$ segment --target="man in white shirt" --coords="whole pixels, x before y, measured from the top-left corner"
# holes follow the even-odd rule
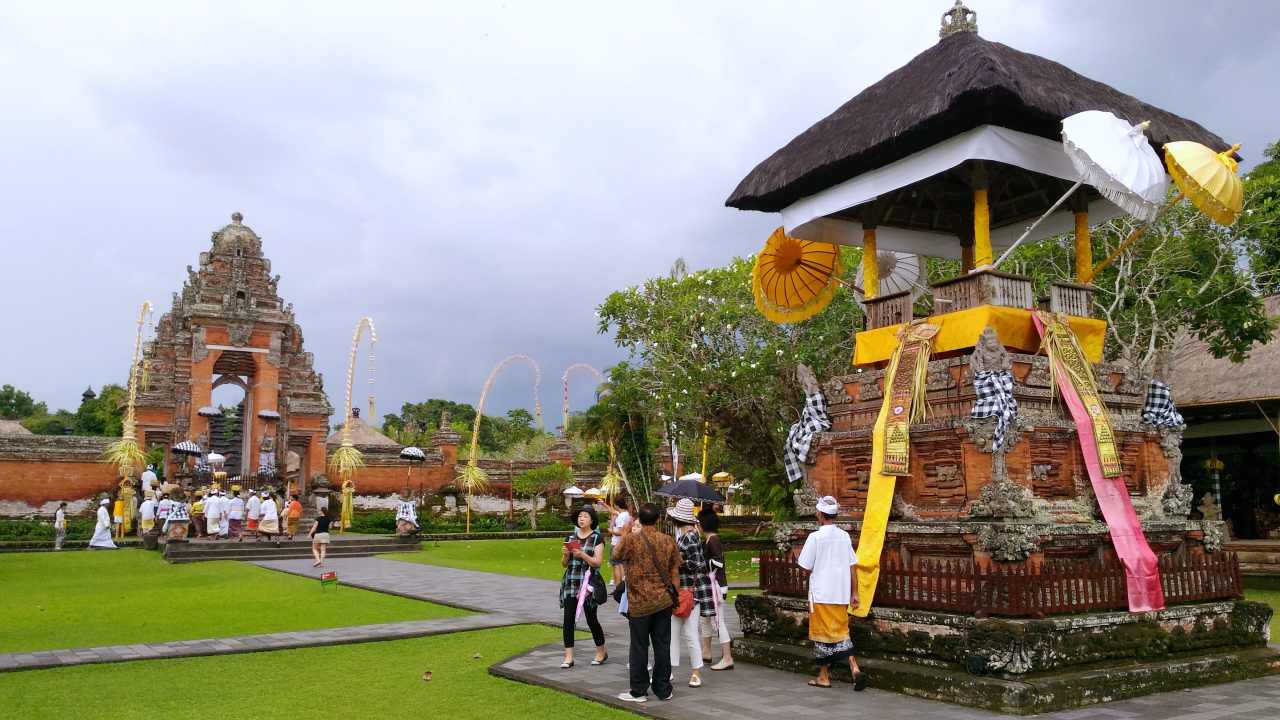
[[[261,504],[261,499],[257,493],[251,493],[246,504],[246,516],[248,523],[248,531],[252,533],[256,536],[258,532],[258,528]]]
[[[258,526],[259,536],[266,535],[269,541],[275,539],[280,532],[277,506],[268,491],[263,491],[263,498],[260,505],[260,517]]]
[[[830,667],[844,659],[848,660],[856,691],[864,690],[867,678],[859,669],[853,650],[848,624],[849,611],[857,605],[851,590],[854,566],[858,562],[849,534],[833,523],[840,509],[834,497],[824,496],[817,503],[818,530],[808,535],[796,563],[811,573],[809,581],[809,637],[813,644],[818,676],[807,684],[816,687],[830,688]]]
[[[240,497],[240,491],[238,487],[232,487],[233,495],[228,502],[228,537],[235,537],[238,541],[241,537],[243,521],[245,516],[245,503],[244,499]]]
[[[140,515],[141,521],[140,530],[143,535],[149,532],[154,528],[156,519],[156,508],[157,504],[155,500],[153,491],[147,491],[144,496],[144,500],[140,507]]]
[[[203,501],[203,511],[206,524],[206,535],[215,540],[220,533],[221,513],[222,515],[221,503],[217,491],[211,489],[207,494]]]

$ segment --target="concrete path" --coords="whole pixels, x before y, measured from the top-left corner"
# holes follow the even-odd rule
[[[554,581],[456,569],[380,558],[360,558],[339,558],[326,561],[326,570],[336,571],[340,584],[509,617],[515,622],[530,622],[560,626],[563,612],[557,602],[559,582]],[[627,640],[627,622],[617,612],[617,605],[611,600],[599,610],[599,619],[607,635]],[[317,577],[320,571],[307,560],[279,560],[254,563],[262,567],[310,577]],[[732,635],[738,635],[738,619],[731,606],[726,622]]]
[[[591,667],[580,664],[571,670],[560,670],[561,649],[551,644],[494,666],[490,671],[499,676],[548,687],[635,712],[673,720],[748,718],[767,720],[796,720],[800,718],[910,718],[914,720],[1009,720],[1012,716],[910,697],[893,692],[870,689],[856,694],[848,684],[838,683],[832,689],[808,688],[805,676],[743,663],[729,672],[704,672],[704,685],[696,689],[687,687],[688,667],[677,669],[674,698],[663,703],[651,695],[643,705],[618,701],[615,696],[628,689],[626,658],[619,652],[605,666]],[[1167,720],[1272,719],[1280,717],[1280,675],[1267,678],[1156,695],[1035,716],[1044,720]]]
[[[509,617],[480,614],[453,618],[330,628],[234,637],[31,652],[0,654],[0,672],[40,669],[79,665],[231,654],[414,638],[440,634],[505,626],[513,623]]]

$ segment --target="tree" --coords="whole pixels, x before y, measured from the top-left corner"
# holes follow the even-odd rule
[[[1250,238],[1250,269],[1259,279],[1258,284],[1261,292],[1268,295],[1280,292],[1280,274],[1274,271],[1280,267],[1280,142],[1275,142],[1265,150],[1266,161],[1255,167],[1245,178],[1245,220]]]
[[[427,445],[439,426],[442,412],[450,412],[450,427],[460,435],[463,448],[469,448],[476,411],[472,405],[437,398],[433,398],[421,403],[403,403],[400,414],[386,414],[383,419],[383,432],[405,445]],[[505,417],[485,416],[480,425],[479,447],[484,456],[497,457],[516,446],[534,444],[542,433],[534,427],[535,418],[525,409],[512,409]]]
[[[7,419],[20,419],[30,417],[34,415],[47,413],[47,406],[43,403],[36,403],[27,392],[20,390],[9,384],[5,384],[0,389],[0,418]]]
[[[548,494],[559,490],[572,480],[571,470],[566,466],[555,462],[545,466],[525,471],[516,476],[511,483],[513,492],[523,497],[531,498],[530,522],[532,530],[537,530],[537,516],[539,500]]]
[[[75,434],[80,435],[117,437],[123,434],[123,416],[128,397],[127,388],[116,384],[103,385],[96,397],[86,395],[76,412],[73,427]]]
[[[630,353],[629,359],[610,370],[610,389],[627,398],[624,407],[629,417],[641,417],[679,439],[688,452],[699,446],[705,420],[731,459],[744,467],[763,470],[768,481],[783,489],[782,444],[789,426],[798,418],[804,394],[793,376],[797,362],[808,364],[822,377],[845,373],[852,355],[854,321],[860,314],[853,295],[840,289],[829,307],[809,320],[787,326],[766,320],[755,307],[751,291],[752,258],[737,258],[726,266],[682,275],[675,273],[609,295],[598,309],[599,333],[613,332],[615,343]],[[855,268],[861,251],[850,247],[843,252],[844,268]]]

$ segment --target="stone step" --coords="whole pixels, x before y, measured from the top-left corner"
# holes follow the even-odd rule
[[[246,560],[289,559],[311,557],[311,541],[304,537],[278,544],[247,539],[242,542],[214,542],[200,541],[165,545],[164,558],[172,563],[214,560]],[[403,540],[393,537],[359,536],[335,538],[330,544],[328,551],[329,556],[357,557],[388,553],[414,551],[420,549],[421,545],[419,540]]]

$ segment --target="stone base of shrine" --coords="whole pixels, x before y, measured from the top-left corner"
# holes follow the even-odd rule
[[[1280,653],[1267,647],[1271,609],[1262,602],[1228,601],[1174,607],[1151,613],[1100,612],[1036,620],[979,618],[945,612],[876,608],[867,619],[851,618],[851,633],[860,666],[870,677],[870,686],[920,697],[1015,714],[1036,714],[1155,693],[1280,673]],[[734,641],[735,658],[803,673],[815,672],[807,636],[807,605],[803,599],[764,595],[737,597],[736,606],[745,636]],[[838,679],[849,680],[847,665],[835,674]]]

